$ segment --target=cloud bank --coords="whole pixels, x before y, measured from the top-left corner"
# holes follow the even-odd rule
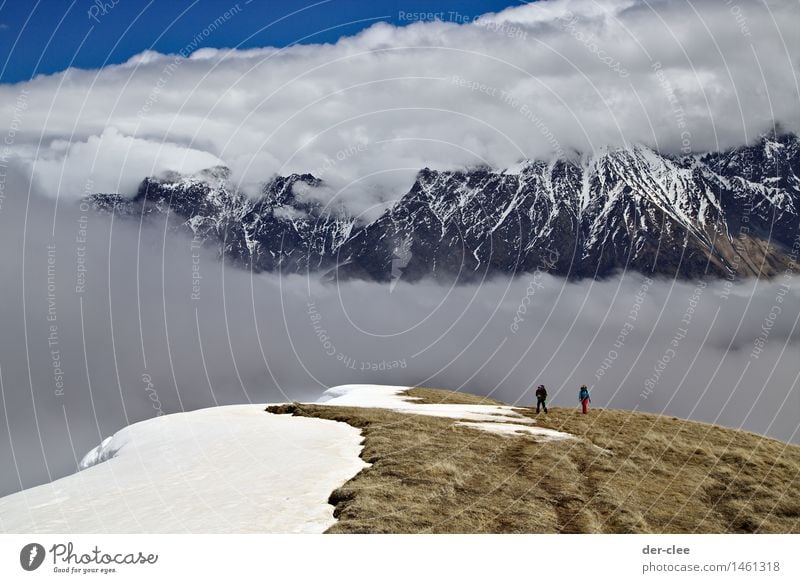
[[[196,247],[191,239],[166,232],[163,224],[114,219],[42,195],[24,196],[29,187],[20,173],[11,173],[8,186],[17,196],[8,196],[0,214],[0,295],[0,390],[0,465],[11,470],[0,474],[0,495],[75,471],[82,454],[125,425],[154,416],[222,404],[315,399],[329,385],[365,383],[433,386],[488,395],[513,403],[531,404],[535,385],[546,383],[554,406],[577,406],[577,386],[589,384],[595,406],[636,409],[739,427],[798,443],[800,402],[796,356],[800,342],[800,280],[791,275],[770,281],[698,284],[646,279],[635,273],[600,282],[569,283],[540,273],[452,288],[429,282],[380,284],[355,280],[339,286],[295,276],[257,275],[224,265],[212,250]]]
[[[554,152],[588,152],[605,145],[645,142],[667,152],[713,150],[748,142],[777,122],[789,130],[799,130],[797,60],[800,55],[799,6],[794,0],[722,2],[715,1],[551,0],[508,9],[467,23],[446,12],[436,20],[403,14],[404,27],[380,23],[333,44],[243,50],[187,49],[174,56],[148,51],[123,64],[90,71],[73,69],[0,89],[0,115],[14,124],[11,154],[23,160],[47,193],[72,198],[82,195],[88,178],[98,191],[131,193],[142,176],[167,169],[188,171],[216,163],[228,164],[246,190],[277,173],[316,171],[334,187],[330,192],[363,208],[401,195],[421,167],[508,166],[523,158],[547,157]],[[248,18],[245,6],[230,18]]]

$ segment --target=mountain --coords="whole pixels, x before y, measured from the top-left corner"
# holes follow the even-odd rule
[[[528,160],[505,170],[478,169],[447,171],[421,169],[409,191],[374,221],[361,223],[345,207],[325,205],[323,182],[308,173],[273,178],[254,199],[234,189],[227,168],[212,168],[192,177],[173,174],[144,180],[133,200],[114,195],[94,195],[89,198],[96,209],[134,216],[163,215],[207,244],[217,246],[220,256],[253,270],[292,273],[317,272],[327,277],[362,278],[383,281],[431,279],[468,281],[499,274],[545,271],[574,278],[602,278],[624,269],[679,278],[756,276],[769,278],[788,268],[797,255],[800,219],[800,139],[792,133],[763,135],[756,144],[719,152],[676,157],[664,155],[642,145],[602,149],[592,154],[544,161]]]
[[[174,227],[186,231],[199,241],[218,247],[219,255],[234,263],[260,271],[299,272],[316,269],[327,264],[338,248],[349,236],[355,220],[339,208],[330,208],[311,198],[304,200],[300,194],[301,188],[312,189],[321,185],[320,181],[309,174],[277,177],[264,186],[260,197],[252,198],[236,190],[230,183],[230,169],[215,166],[190,177],[170,172],[158,178],[148,177],[141,184],[135,197],[130,199],[114,194],[90,195],[89,200],[96,210],[131,217],[167,217]]]
[[[287,532],[372,533],[796,533],[800,528],[800,447],[748,432],[642,412],[592,408],[583,416],[568,398],[553,397],[548,414],[537,415],[533,407],[512,406],[477,395],[416,387],[349,385],[329,388],[316,403],[226,406],[155,417],[121,429],[84,457],[81,472],[0,499],[0,531],[22,533],[169,533]]]

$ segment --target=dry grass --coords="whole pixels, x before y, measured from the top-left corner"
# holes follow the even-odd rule
[[[800,532],[800,448],[753,434],[710,425],[628,411],[594,409],[586,417],[573,410],[550,408],[550,414],[536,416],[538,425],[572,433],[580,439],[540,443],[530,436],[508,437],[457,426],[453,420],[373,409],[291,404],[268,409],[274,412],[337,420],[361,428],[364,436],[363,459],[372,464],[330,495],[338,521],[328,532],[340,533],[435,532],[475,533],[630,532]],[[432,402],[463,402],[473,396],[414,388],[409,393]],[[519,408],[520,413],[535,416],[533,409]]]
[[[477,405],[507,405],[506,403],[488,397],[476,395],[468,393],[421,387],[415,387],[407,390],[404,394],[415,398],[416,402],[423,404],[454,404]]]

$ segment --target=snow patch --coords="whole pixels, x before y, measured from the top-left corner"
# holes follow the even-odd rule
[[[367,466],[359,457],[362,448],[360,430],[334,421],[265,413],[263,405],[235,405],[157,417],[124,428],[87,454],[81,463],[86,469],[54,482],[0,498],[0,524],[5,532],[46,533],[251,533],[320,533],[335,523],[332,506],[327,503],[330,493]]]
[[[536,423],[531,419],[520,414],[510,406],[454,404],[431,404],[419,403],[417,399],[402,394],[412,387],[372,385],[344,385],[327,389],[316,403],[331,406],[340,406],[374,408],[382,408],[402,413],[456,419],[462,423],[469,420],[468,426],[490,432],[510,434],[519,433],[519,428],[525,428],[528,434],[553,439],[563,439],[573,437],[569,434],[532,426]]]
[[[82,459],[79,464],[79,468],[83,470],[113,458],[122,447],[126,439],[126,434],[121,432],[117,435],[108,437],[101,442],[102,443],[89,451]]]
[[[274,216],[283,219],[293,220],[300,219],[304,219],[308,218],[307,213],[302,210],[286,205],[279,205],[274,208],[273,211]]]
[[[514,175],[518,176],[528,170],[532,163],[530,160],[523,160],[511,166],[496,173],[507,175]]]
[[[541,438],[542,441],[551,441],[569,439],[575,438],[570,434],[545,428],[509,423],[463,422],[459,422],[458,425],[502,435],[508,435],[529,434]]]

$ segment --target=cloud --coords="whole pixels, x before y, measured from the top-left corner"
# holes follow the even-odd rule
[[[113,126],[104,130],[100,136],[90,136],[86,141],[70,142],[61,139],[50,142],[49,147],[40,152],[33,167],[35,176],[41,184],[48,186],[48,192],[57,192],[73,199],[75,193],[134,193],[144,177],[170,169],[185,173],[194,173],[223,163],[220,159],[207,152],[167,142],[159,142],[121,135]]]
[[[10,168],[6,184],[8,194],[0,211],[0,296],[0,389],[0,466],[15,469],[0,474],[0,494],[73,472],[83,454],[123,426],[155,415],[231,403],[313,400],[329,385],[359,383],[433,386],[490,395],[513,403],[530,404],[534,386],[546,383],[554,406],[574,407],[579,384],[590,384],[594,405],[650,411],[744,428],[800,444],[797,413],[800,401],[795,355],[800,345],[800,281],[796,277],[706,285],[674,281],[649,281],[634,273],[600,282],[572,283],[542,274],[489,280],[477,285],[450,287],[425,281],[411,285],[400,279],[387,284],[359,281],[328,285],[299,276],[256,275],[221,263],[213,249],[197,248],[189,238],[165,232],[163,223],[114,220],[31,192],[23,174]]]
[[[72,69],[21,84],[0,86],[2,118],[13,119],[16,99],[25,90],[26,103],[12,149],[31,163],[37,158],[36,173],[46,192],[80,197],[85,175],[128,192],[144,173],[188,169],[205,160],[223,160],[247,190],[272,175],[319,170],[337,196],[362,210],[402,195],[417,170],[425,166],[444,168],[481,164],[506,167],[525,157],[546,157],[554,151],[590,151],[602,145],[644,142],[669,152],[726,148],[752,139],[777,121],[788,129],[799,130],[797,65],[800,37],[793,26],[800,14],[797,2],[743,0],[734,5],[708,0],[683,4],[665,1],[637,2],[632,0],[588,1],[551,0],[508,9],[470,22],[411,22],[399,28],[382,22],[333,44],[243,50],[203,49],[186,58],[147,51],[124,64],[93,71]],[[92,156],[100,143],[101,164]],[[65,160],[68,167],[63,177],[58,165]],[[246,7],[231,18],[248,17]]]

